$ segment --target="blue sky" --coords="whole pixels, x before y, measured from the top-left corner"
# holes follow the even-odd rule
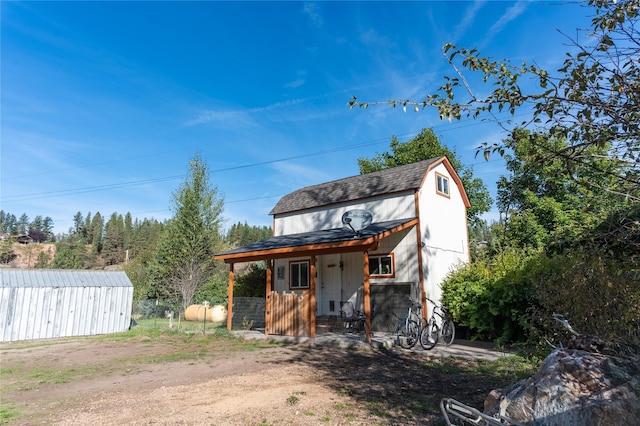
[[[56,233],[68,231],[75,213],[132,214],[134,218],[169,219],[172,194],[184,180],[189,161],[199,150],[211,170],[211,181],[224,199],[227,224],[271,225],[270,210],[280,197],[298,188],[358,174],[357,159],[388,150],[392,134],[406,142],[425,127],[432,127],[443,143],[455,150],[495,194],[495,183],[504,171],[504,162],[497,157],[488,162],[474,155],[479,143],[500,141],[506,136],[495,123],[479,121],[441,122],[433,109],[407,113],[383,105],[351,110],[346,106],[352,95],[368,101],[408,98],[419,100],[442,84],[444,76],[454,73],[440,52],[445,42],[476,48],[497,59],[534,62],[552,71],[558,68],[570,46],[564,33],[574,37],[577,28],[588,28],[592,10],[570,2],[507,1],[339,2],[25,2],[1,1],[1,10],[1,159],[0,208],[7,213],[49,216],[54,220]],[[479,95],[490,89],[477,86]],[[497,218],[494,210],[486,218]]]

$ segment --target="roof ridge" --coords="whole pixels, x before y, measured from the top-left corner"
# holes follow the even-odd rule
[[[428,159],[415,162],[392,167],[389,167],[371,172],[367,173],[363,173],[316,184],[305,186],[307,187],[300,188],[284,196],[289,195],[306,189],[338,182],[343,181],[365,177],[369,177],[373,175],[381,174],[394,173],[398,173],[407,168],[414,167],[423,163],[428,162],[430,164],[445,156],[439,156]]]
[[[368,173],[351,176],[318,184],[303,187],[281,197],[269,214],[273,215],[319,207],[387,194],[405,191],[418,188],[421,184],[424,176],[430,166],[446,156],[440,156],[412,163],[383,169]]]

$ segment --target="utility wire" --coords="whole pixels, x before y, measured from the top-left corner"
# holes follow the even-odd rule
[[[174,175],[169,176],[143,180],[87,187],[83,187],[63,190],[41,192],[0,197],[4,204],[19,201],[25,201],[50,198],[116,189],[124,188],[173,180],[182,179],[186,175]],[[298,159],[330,154],[379,144],[388,142],[389,138],[380,138],[369,141],[335,148],[266,161],[246,164],[235,166],[211,170],[211,173],[221,173],[236,170],[260,166]],[[150,155],[131,157],[125,160],[117,160],[48,172],[43,172],[38,174],[56,173],[67,170],[94,166],[142,158]],[[420,131],[410,131],[396,136],[405,137],[417,134]],[[456,126],[455,130],[462,128],[475,126],[482,123],[476,122],[461,126]],[[9,180],[33,176],[35,175],[25,175],[23,176],[7,178],[2,180]],[[453,128],[440,129],[441,132],[452,131]],[[274,198],[282,195],[275,195],[261,198]],[[252,201],[260,198],[248,199],[241,201]],[[485,162],[479,162],[468,166],[487,163]],[[240,200],[228,202],[240,202]],[[436,128],[432,128],[435,132]]]

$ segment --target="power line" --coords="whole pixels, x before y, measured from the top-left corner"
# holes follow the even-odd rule
[[[0,197],[3,202],[7,202],[24,201],[57,197],[92,192],[117,189],[184,178],[185,175],[174,175],[172,176],[162,177],[138,181],[126,182],[89,187],[85,187],[63,190],[42,192]],[[379,138],[373,141],[356,144],[320,151],[266,161],[235,166],[211,170],[210,173],[219,173],[259,166],[308,157],[330,154],[338,152],[382,143]]]
[[[20,201],[26,201],[50,198],[124,188],[173,180],[182,179],[186,175],[175,175],[150,179],[88,187],[84,187],[62,190],[41,192],[0,197],[4,203],[8,203]],[[211,170],[210,173],[221,173],[236,170],[260,166],[298,159],[330,154],[389,142],[389,137],[384,138],[379,138],[364,142],[325,150],[312,152],[283,158],[229,167]],[[438,129],[442,132],[450,131],[475,126],[482,124],[474,121],[473,123],[452,128]],[[394,136],[399,137],[407,137],[416,135],[420,131],[410,131]],[[95,164],[106,164],[138,158],[146,156],[138,156],[129,158],[125,160],[117,160]],[[79,166],[74,168],[60,169],[62,171],[80,168],[89,167],[93,165]],[[477,162],[469,165],[483,164],[487,162]],[[12,177],[3,180],[16,179],[20,177]],[[35,176],[33,175],[24,175],[22,177]],[[44,172],[40,174],[54,173],[52,172]],[[248,199],[245,201],[252,201],[255,199]],[[432,127],[434,131],[437,129]]]

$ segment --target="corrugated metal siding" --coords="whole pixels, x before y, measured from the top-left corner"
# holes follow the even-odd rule
[[[31,269],[0,269],[0,341],[11,341],[114,333],[126,330],[130,327],[133,292],[133,285],[124,272],[71,270]]]

